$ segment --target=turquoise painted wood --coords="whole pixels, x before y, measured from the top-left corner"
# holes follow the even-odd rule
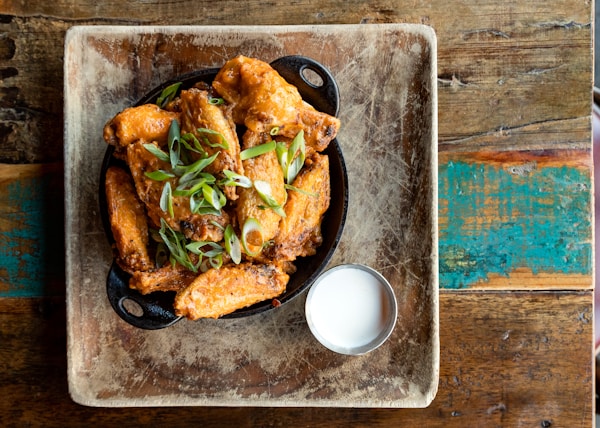
[[[2,209],[0,221],[0,297],[29,297],[64,294],[64,231],[62,169],[55,166],[49,168],[39,167],[15,166],[16,176],[8,179],[3,178],[0,193],[0,205]],[[3,171],[10,171],[11,166],[3,166]]]
[[[450,161],[440,166],[439,177],[440,225],[440,287],[450,289],[468,288],[478,283],[487,281],[491,273],[507,277],[518,268],[530,269],[533,274],[550,273],[592,275],[591,179],[589,169],[571,166],[540,166],[534,163],[506,167],[498,164],[456,161]]]

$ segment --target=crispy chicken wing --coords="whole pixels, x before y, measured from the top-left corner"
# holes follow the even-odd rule
[[[292,185],[302,191],[289,190],[287,203],[284,208],[286,215],[281,221],[279,228],[279,234],[275,237],[274,244],[265,250],[266,256],[272,259],[282,261],[293,261],[298,257],[302,257],[314,255],[318,246],[322,244],[321,224],[323,216],[330,203],[330,191],[329,158],[325,155],[314,153],[312,157],[307,159],[304,167],[294,181]]]
[[[167,138],[169,128],[172,121],[179,118],[178,112],[171,112],[164,110],[153,104],[146,104],[136,107],[126,108],[107,123],[104,128],[104,138],[107,143],[116,147],[124,147],[138,140],[165,142]]]
[[[286,82],[268,63],[241,55],[228,61],[221,69],[213,82],[213,87],[233,107],[233,118],[236,123],[243,124],[249,129],[255,132],[269,132],[275,127],[279,128],[278,134],[292,139],[300,130],[304,130],[307,146],[317,151],[322,151],[337,134],[340,126],[340,120],[325,113],[319,112],[310,105],[303,101],[296,87]]]
[[[267,241],[275,237],[278,232],[281,216],[272,209],[265,207],[266,203],[260,196],[256,188],[240,188],[236,209],[238,224],[243,226],[248,218],[254,218],[261,224],[263,241]],[[268,183],[273,197],[282,207],[285,202],[286,196],[283,173],[275,152],[273,151],[243,161],[246,176],[254,182],[258,180]],[[243,139],[244,149],[256,146],[270,140],[270,136],[264,133],[258,134],[248,130],[244,135]]]
[[[213,163],[207,167],[206,171],[215,175],[220,175],[224,169],[243,175],[243,167],[239,156],[240,146],[230,110],[221,106],[215,105],[210,102],[211,97],[208,91],[195,88],[181,92],[180,107],[182,111],[181,120],[181,134],[191,133],[195,135],[201,143],[205,137],[214,146],[203,144],[204,149],[210,156],[219,151],[219,155]],[[237,200],[236,189],[232,185],[223,189],[229,200]],[[209,129],[218,133],[220,135],[199,131],[199,129]],[[215,146],[222,144],[221,135],[226,143],[226,148]]]
[[[129,145],[127,149],[127,161],[133,177],[138,195],[146,207],[148,216],[156,227],[160,227],[160,218],[164,219],[173,230],[183,233],[187,238],[199,241],[212,241],[217,242],[223,239],[223,232],[222,228],[229,224],[229,217],[224,210],[221,216],[193,214],[190,209],[189,198],[178,196],[173,196],[173,217],[160,208],[160,198],[166,181],[157,181],[149,178],[143,173],[161,169],[164,170],[169,169],[169,163],[160,160],[145,148],[142,141],[138,141]],[[176,183],[172,178],[171,186],[175,189]]]
[[[285,290],[289,277],[279,266],[247,263],[236,265],[230,265],[215,269],[211,269],[200,275],[187,287],[176,295],[174,305],[176,314],[194,320],[201,318],[217,318],[258,302],[277,297]]]
[[[197,274],[177,263],[174,267],[170,263],[158,269],[147,271],[138,271],[133,273],[129,283],[130,288],[136,289],[142,294],[146,294],[157,291],[179,291],[183,289],[193,282]]]
[[[148,254],[147,248],[149,237],[146,216],[143,204],[138,199],[130,176],[125,170],[113,166],[106,170],[105,188],[109,218],[117,252],[117,262],[126,272],[143,271],[151,269],[153,264]]]

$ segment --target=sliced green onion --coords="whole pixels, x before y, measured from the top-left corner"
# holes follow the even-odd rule
[[[308,196],[317,198],[320,195],[316,192],[309,192],[303,189],[298,188],[294,186],[287,184],[285,184],[284,187],[289,190],[295,191]]]
[[[169,226],[165,220],[161,218],[161,229],[159,230],[159,234],[164,243],[169,250],[172,264],[178,263],[196,273],[197,269],[191,261],[185,247],[185,237],[180,233],[176,232]]]
[[[255,257],[259,255],[264,245],[264,241],[262,233],[262,227],[260,223],[254,218],[248,218],[245,222],[242,229],[241,238],[241,242],[245,253],[251,257]],[[259,248],[255,251],[251,250],[248,241],[250,235],[257,232],[260,234],[261,243],[262,244],[258,245],[250,244]]]
[[[143,146],[147,151],[148,151],[155,156],[160,160],[166,162],[170,162],[169,155],[162,150],[154,144],[150,143],[143,144]]]
[[[179,167],[176,172],[182,173],[180,181],[185,183],[186,182],[195,179],[198,174],[205,168],[211,164],[216,159],[220,152],[217,152],[210,157],[206,158],[202,158],[196,161],[192,164],[184,167]]]
[[[203,157],[207,157],[206,151],[202,147],[199,141],[193,133],[187,133],[182,135],[181,136],[181,142],[187,150],[201,154]],[[192,146],[193,143],[193,148]]]
[[[275,141],[269,141],[269,142],[252,147],[244,150],[240,153],[240,157],[242,161],[245,160],[256,157],[263,154],[273,151],[276,147]]]
[[[163,108],[170,102],[174,99],[182,83],[183,82],[178,82],[168,86],[164,89],[156,100],[156,104],[161,108]]]
[[[221,214],[220,209],[217,209],[204,199],[202,192],[191,194],[190,199],[190,209],[193,214],[207,215],[211,215],[220,216]]]
[[[165,212],[166,212],[172,217],[174,216],[173,207],[172,193],[171,186],[170,182],[167,181],[163,187],[163,188],[159,203],[160,208]]]
[[[179,124],[177,120],[173,120],[170,125],[168,133],[168,137],[169,157],[172,169],[175,169],[180,163],[181,145],[179,144],[180,138],[180,129]]]
[[[292,142],[288,151],[287,160],[288,166],[287,165],[286,183],[291,184],[304,165],[306,148],[304,137],[304,131],[301,129]]]
[[[205,257],[214,257],[218,255],[223,253],[223,248],[218,244],[214,242],[208,241],[195,241],[186,245],[186,249],[195,254]],[[208,250],[205,248],[208,247]]]
[[[282,205],[278,203],[272,195],[271,191],[271,187],[269,183],[265,181],[257,180],[254,183],[254,187],[261,198],[265,202],[267,207],[270,208],[282,217],[286,217],[285,211],[283,209]]]
[[[240,241],[235,232],[232,226],[229,224],[226,228],[224,234],[224,242],[225,248],[227,252],[230,256],[232,260],[235,264],[239,264],[241,261],[241,250]]]
[[[203,142],[207,145],[211,147],[219,147],[227,150],[229,149],[229,145],[224,136],[220,133],[216,131],[210,129],[204,128],[197,128],[197,132],[201,134],[215,135],[219,137],[221,141],[220,143],[214,143],[209,140],[207,136],[203,138]]]
[[[280,127],[276,126],[274,126],[269,132],[269,133],[271,136],[275,136],[278,135],[279,131],[280,131]]]
[[[229,170],[223,170],[223,174],[225,175],[225,179],[224,179],[219,183],[223,186],[237,186],[245,188],[249,188],[252,187],[252,181],[248,177],[241,175]]]
[[[225,102],[223,98],[213,97],[209,97],[208,102],[209,104],[214,105],[223,105]]]
[[[149,172],[145,172],[144,175],[152,180],[159,181],[164,181],[171,178],[175,177],[176,176],[172,173],[167,171],[161,170],[154,170],[156,171]]]
[[[214,187],[207,184],[202,184],[202,192],[205,200],[213,207],[217,210],[220,210],[226,203],[226,198],[222,191],[218,187]]]

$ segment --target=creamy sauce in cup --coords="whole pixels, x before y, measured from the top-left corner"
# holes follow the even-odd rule
[[[311,288],[306,304],[307,321],[312,332],[321,343],[333,351],[346,354],[362,354],[376,348],[386,340],[394,327],[397,314],[396,301],[390,285],[379,273],[361,265],[342,265],[325,272]]]

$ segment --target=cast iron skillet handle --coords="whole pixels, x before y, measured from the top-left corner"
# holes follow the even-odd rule
[[[285,56],[273,61],[270,65],[289,83],[297,87],[300,93],[304,94],[307,101],[312,104],[315,109],[334,116],[338,115],[340,97],[337,84],[330,71],[321,64],[313,59],[296,55],[291,56]],[[321,82],[315,82],[310,76],[307,70],[314,72],[320,78]]]
[[[114,310],[122,319],[136,327],[149,330],[155,330],[165,328],[172,325],[181,319],[173,313],[173,301],[174,293],[156,292],[144,295],[128,287],[129,276],[114,261],[107,277],[107,292],[109,300]],[[125,305],[128,300],[135,302],[131,305],[137,304],[138,308],[142,313],[139,315],[131,313]]]

